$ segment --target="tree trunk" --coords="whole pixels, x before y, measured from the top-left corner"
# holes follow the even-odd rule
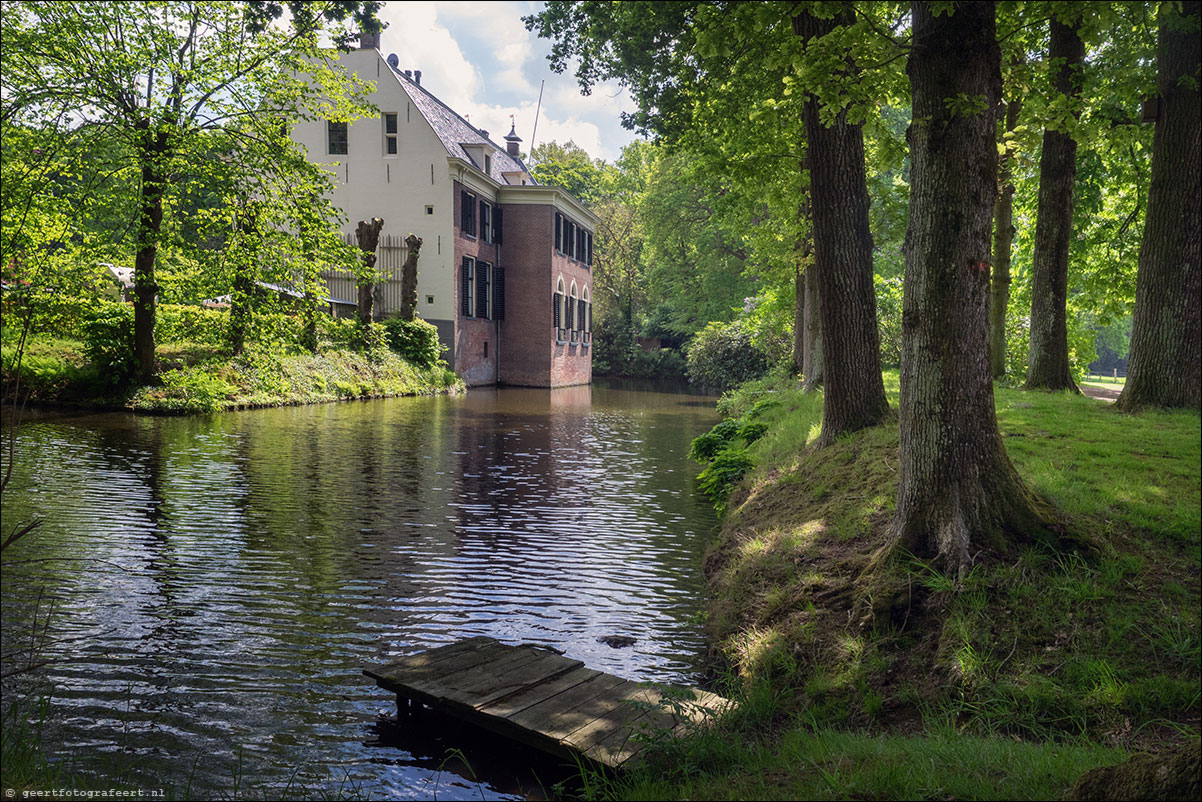
[[[1013,155],[1007,146],[1000,157],[998,186],[999,192],[994,214],[994,242],[989,319],[990,365],[991,376],[996,379],[1004,377],[1006,372],[1006,319],[1011,280],[1011,252],[1015,229],[1013,223],[1013,199],[1015,188],[1012,178]],[[1010,134],[1016,129],[1022,105],[1021,97],[1015,97],[1009,103],[1006,113],[1005,133]]]
[[[357,281],[358,295],[358,319],[365,328],[373,322],[373,312],[376,254],[380,232],[383,226],[383,219],[374,217],[370,222],[366,220],[359,221],[356,232],[357,241],[361,251],[362,267]]]
[[[795,274],[795,294],[793,344],[793,368],[796,373],[804,377],[805,372],[805,272],[799,265]]]
[[[895,544],[931,560],[946,572],[964,575],[980,548],[1003,548],[1010,540],[1049,534],[1044,521],[1006,455],[997,426],[988,360],[987,324],[991,219],[997,188],[996,114],[1001,91],[1000,54],[996,39],[994,2],[959,3],[953,13],[936,16],[927,2],[913,6],[913,42],[908,67],[913,97],[913,121],[910,128],[911,188],[903,304],[903,345],[901,363],[899,485],[893,532]]]
[[[411,233],[406,238],[407,253],[402,272],[402,278],[400,316],[407,321],[412,321],[415,315],[418,301],[417,290],[417,267],[420,249],[422,245],[422,239]]]
[[[819,119],[819,101],[811,95],[804,106],[812,207],[814,260],[822,303],[820,312],[824,358],[823,424],[819,445],[829,444],[841,435],[880,424],[889,413],[882,380],[872,263],[873,244],[869,224],[869,200],[866,182],[862,127],[848,123],[843,110],[829,127]],[[809,41],[854,23],[854,16],[847,3],[837,17],[823,20],[807,13],[794,18],[794,31]]]
[[[142,167],[142,181],[140,199],[140,218],[138,234],[138,248],[135,258],[134,281],[134,344],[139,383],[149,383],[155,375],[155,344],[156,298],[158,290],[155,273],[158,246],[163,218],[163,197],[165,189],[165,163],[168,147],[166,134],[161,132],[151,134],[148,130],[143,136],[140,152]]]
[[[1028,367],[1025,389],[1068,390],[1079,392],[1071,376],[1068,351],[1066,313],[1068,261],[1072,226],[1077,143],[1068,132],[1045,129],[1041,158],[1037,219],[1033,258],[1031,322]],[[1072,102],[1079,96],[1084,47],[1077,30],[1052,18],[1049,54],[1054,69],[1053,88]]]
[[[1128,378],[1117,404],[1120,409],[1131,411],[1148,405],[1199,409],[1202,355],[1199,298],[1202,293],[1202,221],[1202,183],[1199,160],[1200,149],[1199,90],[1196,81],[1200,63],[1199,26],[1201,5],[1195,0],[1183,3],[1182,16],[1173,11],[1171,3],[1162,5],[1158,44],[1159,113],[1155,124],[1151,185],[1139,262]]]
[[[251,330],[255,267],[257,260],[257,224],[252,202],[243,205],[235,222],[238,236],[238,247],[233,251],[236,262],[231,303],[229,325],[229,339],[233,354],[240,355],[244,350],[246,340]]]
[[[821,298],[817,278],[817,264],[811,264],[804,274],[805,284],[804,321],[805,344],[803,349],[805,360],[803,374],[805,378],[805,393],[813,392],[823,385],[823,351],[821,321]]]

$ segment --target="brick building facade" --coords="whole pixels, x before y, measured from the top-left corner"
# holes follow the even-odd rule
[[[437,326],[453,368],[470,387],[497,383],[550,388],[591,382],[592,231],[597,219],[586,207],[561,188],[538,185],[518,155],[520,139],[512,127],[502,148],[421,86],[421,71],[401,71],[394,55],[385,60],[373,46],[342,55],[344,67],[378,86],[371,97],[381,115],[347,124],[321,120],[297,124],[291,133],[315,162],[332,163],[336,180],[333,201],[346,214],[348,231],[361,219],[383,218],[385,235],[416,234],[424,240],[418,266],[418,315]],[[382,304],[379,315],[394,311]]]

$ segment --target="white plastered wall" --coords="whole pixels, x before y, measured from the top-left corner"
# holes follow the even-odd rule
[[[383,233],[403,238],[412,232],[423,240],[418,265],[418,314],[426,320],[454,320],[453,219],[452,183],[448,174],[446,149],[377,50],[371,49],[343,53],[339,61],[362,80],[376,83],[377,89],[370,97],[380,112],[349,124],[347,155],[328,155],[327,124],[324,120],[302,122],[293,127],[292,138],[306,147],[311,161],[329,165],[336,179],[332,202],[346,214],[345,232],[353,232],[359,220],[381,217],[384,221]],[[394,156],[385,154],[384,112],[398,113],[398,153]],[[433,214],[427,214],[426,207],[433,206]],[[434,304],[427,302],[427,296],[434,296]]]

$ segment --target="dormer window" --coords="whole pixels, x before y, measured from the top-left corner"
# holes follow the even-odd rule
[[[383,113],[384,131],[384,149],[385,155],[398,155],[398,113]]]
[[[348,123],[344,121],[340,122],[330,120],[327,124],[328,150],[328,155],[348,155]]]

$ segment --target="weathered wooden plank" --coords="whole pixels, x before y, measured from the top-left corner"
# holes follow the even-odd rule
[[[530,664],[545,661],[548,656],[557,659],[559,655],[527,649],[516,649],[496,659],[462,671],[423,681],[424,689],[432,693],[437,692],[448,700],[474,707],[477,699],[490,693],[506,683],[510,674],[521,671]]]
[[[483,704],[478,708],[482,714],[501,717],[508,717],[596,677],[603,676],[602,672],[584,667],[582,663],[580,667],[517,692]]]
[[[439,672],[455,671],[487,660],[504,653],[496,648],[502,645],[490,638],[481,637],[469,639],[414,655],[408,655],[388,664],[363,670],[366,675],[379,679],[386,679],[420,677]]]
[[[553,739],[558,740],[596,716],[594,700],[611,689],[628,681],[609,675],[601,675],[507,717],[511,722],[544,734]]]
[[[569,733],[563,738],[564,742],[584,752],[595,743],[606,738],[614,733],[628,728],[634,721],[643,717],[647,711],[646,705],[656,705],[661,695],[654,689],[634,682],[617,687],[606,694],[608,709],[599,712],[596,718],[586,723]]]
[[[560,676],[583,667],[583,662],[551,653],[546,653],[536,660],[512,670],[490,687],[476,686],[470,690],[474,695],[471,705],[478,710],[495,701],[509,697],[527,688],[543,686]]]
[[[713,716],[702,708],[724,709],[731,703],[713,694],[691,688],[683,701],[674,697],[683,689],[674,689],[669,701],[660,705],[663,689],[640,684],[584,667],[581,662],[533,646],[507,646],[490,638],[476,637],[399,659],[386,665],[363,670],[382,687],[502,735],[558,755],[580,754],[599,763],[616,767],[630,762],[645,746],[632,736],[643,728],[681,732],[686,720],[705,721]]]

